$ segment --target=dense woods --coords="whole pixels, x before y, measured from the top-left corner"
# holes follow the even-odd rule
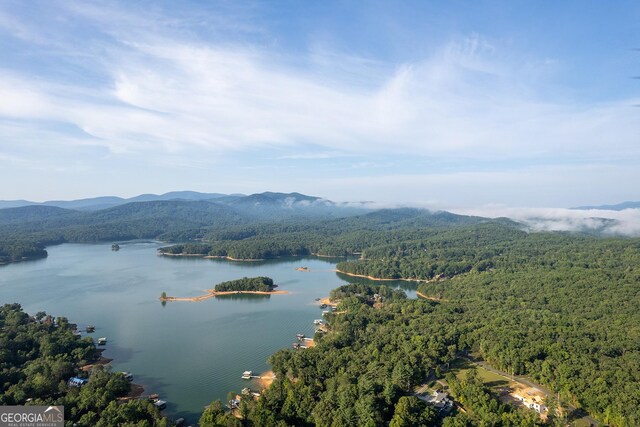
[[[278,378],[259,400],[243,402],[241,413],[244,425],[267,426],[416,425],[440,423],[446,426],[536,426],[542,422],[533,412],[517,410],[503,404],[473,376],[459,380],[447,374],[449,365],[460,356],[473,355],[508,373],[527,376],[552,390],[564,402],[585,410],[602,422],[615,427],[640,426],[640,240],[596,237],[562,233],[527,233],[510,220],[491,220],[411,209],[382,210],[348,218],[295,218],[284,221],[247,221],[221,211],[218,223],[185,208],[182,226],[168,218],[179,207],[160,203],[150,210],[128,205],[117,207],[127,214],[123,218],[112,212],[102,212],[103,218],[69,225],[69,213],[53,210],[34,214],[43,216],[27,224],[16,224],[14,214],[0,216],[0,237],[21,229],[30,239],[2,239],[0,261],[47,255],[42,245],[48,242],[98,240],[108,237],[170,236],[185,241],[196,237],[201,240],[162,248],[161,253],[221,256],[242,259],[259,259],[316,254],[347,257],[337,265],[342,272],[380,278],[420,280],[419,292],[435,300],[407,299],[403,292],[369,284],[353,284],[335,289],[330,296],[340,302],[336,312],[328,315],[329,332],[316,334],[316,346],[302,351],[280,350],[269,359]],[[92,346],[74,338],[49,350],[47,334],[68,335],[64,326],[55,327],[31,320],[18,309],[5,309],[3,316],[41,338],[29,341],[36,350],[25,349],[26,359],[11,357],[2,372],[3,402],[20,402],[29,397],[54,396],[70,408],[81,407],[73,418],[81,423],[119,412],[108,400],[124,391],[115,386],[99,406],[88,408],[74,400],[76,391],[65,390],[59,379],[71,372]],[[441,421],[431,408],[412,396],[415,385],[445,378],[454,397],[464,402],[465,412],[455,411]],[[67,356],[54,358],[59,365],[43,367],[47,380],[31,384],[39,377],[27,374],[46,351],[59,351]],[[226,415],[217,402],[203,413],[204,425],[235,425],[238,421]],[[263,290],[274,285],[247,278],[220,285],[229,290]],[[102,384],[98,378],[112,378],[108,372],[97,374],[95,384]],[[14,343],[7,338],[0,348],[13,349]],[[141,407],[140,414],[152,414]]]
[[[398,409],[410,407],[427,426],[434,421],[407,400],[416,384],[446,375],[448,365],[459,356],[469,354],[485,359],[495,367],[517,375],[527,375],[560,396],[561,401],[586,410],[594,417],[611,426],[640,426],[640,241],[636,239],[608,239],[553,233],[525,233],[507,224],[483,224],[433,231],[425,238],[396,243],[390,242],[363,250],[365,259],[338,264],[358,267],[357,273],[393,277],[416,277],[433,280],[419,285],[419,291],[440,301],[407,300],[403,293],[386,288],[352,284],[335,289],[330,296],[340,301],[336,313],[329,315],[330,333],[316,335],[317,346],[303,351],[282,350],[269,359],[279,378],[246,415],[256,425],[380,425],[393,422],[399,426]],[[489,425],[537,425],[542,422],[533,411],[517,411],[501,403],[475,378],[459,381],[449,378],[454,396],[465,402],[465,413],[453,413],[443,421],[446,426]],[[396,276],[375,267],[394,265]]]
[[[403,292],[383,286],[347,285],[332,291],[332,297],[340,298],[336,313],[330,314],[330,333],[316,335],[317,346],[302,351],[282,350],[273,355],[269,361],[278,377],[256,402],[248,402],[244,417],[250,426],[287,426],[376,426],[380,425],[405,426],[435,425],[438,421],[438,412],[412,396],[415,386],[433,378],[457,357],[459,337],[465,330],[458,326],[458,320],[465,316],[458,308],[425,300],[409,300]],[[468,409],[467,415],[452,415],[452,421],[445,425],[479,425],[534,426],[542,424],[536,414],[517,410],[497,403],[494,397],[481,387],[482,393]],[[474,393],[465,385],[460,392]]]
[[[586,409],[597,418],[608,424],[618,426],[640,425],[640,268],[640,242],[636,240],[606,240],[553,235],[530,235],[496,259],[496,267],[490,271],[469,273],[440,283],[422,284],[419,289],[426,294],[443,298],[464,310],[461,326],[469,329],[460,345],[461,349],[478,353],[497,368],[516,374],[525,374],[561,395],[564,400]]]
[[[67,386],[67,380],[74,375],[88,375],[78,370],[79,366],[92,361],[96,350],[91,338],[82,339],[75,335],[72,326],[65,317],[53,318],[41,312],[32,317],[23,312],[19,304],[6,304],[0,308],[0,405],[64,405],[66,425],[83,427],[124,425],[149,426],[169,426],[168,420],[161,416],[156,408],[148,401],[136,400],[119,403],[116,398],[128,394],[131,386],[128,380],[121,374],[112,373],[100,366],[96,366],[90,371],[89,382],[81,387]]]
[[[240,279],[222,282],[216,285],[215,286],[214,290],[218,292],[239,291],[249,291],[268,292],[273,291],[275,286],[272,279],[268,277],[260,276],[251,278],[245,277]]]
[[[47,257],[47,252],[41,244],[35,242],[16,240],[18,241],[4,242],[0,242],[0,265],[8,263],[26,260],[30,260]]]

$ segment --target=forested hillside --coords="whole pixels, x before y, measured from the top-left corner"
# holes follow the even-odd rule
[[[444,377],[450,363],[460,356],[470,354],[485,359],[495,367],[519,375],[526,375],[560,395],[561,401],[582,408],[607,425],[622,427],[640,426],[640,240],[592,238],[550,233],[530,234],[490,224],[439,232],[419,243],[385,245],[364,251],[369,256],[391,257],[410,266],[434,262],[468,263],[470,267],[449,277],[445,270],[437,281],[420,284],[419,292],[435,300],[407,300],[402,292],[365,285],[346,285],[332,292],[332,297],[339,301],[337,312],[329,316],[329,332],[316,334],[317,346],[303,351],[282,350],[269,359],[279,378],[258,402],[245,409],[247,418],[257,425],[276,425],[279,421],[291,425],[428,425],[436,421],[426,406],[410,398],[414,386],[431,378]],[[477,380],[460,381],[449,378],[454,395],[459,398],[467,412],[454,413],[443,420],[444,426],[533,426],[541,423],[533,411],[516,411],[499,403],[494,395]],[[563,426],[563,420],[552,416],[549,421]]]
[[[469,332],[464,335],[459,349],[478,353],[495,367],[516,374],[528,375],[557,392],[565,399],[587,409],[593,415],[610,425],[623,426],[640,426],[640,240],[603,240],[543,234],[533,234],[518,242],[495,259],[495,268],[482,272],[473,271],[446,281],[420,285],[420,292],[447,300],[449,304],[459,306],[465,313],[463,319]]]
[[[353,217],[327,220],[300,220],[237,226],[223,229],[211,230],[202,237],[207,243],[195,243],[162,248],[161,252],[172,254],[195,254],[217,256],[226,256],[238,259],[265,259],[286,256],[297,256],[315,254],[326,256],[347,256],[357,254],[369,248],[395,242],[399,243],[419,239],[426,239],[445,230],[476,224],[503,224],[507,228],[513,228],[517,225],[507,220],[491,220],[483,218],[457,215],[446,212],[431,212],[426,210],[406,209],[387,209]]]
[[[118,202],[118,206],[96,209],[91,203],[103,203],[107,199],[101,198],[59,204],[76,207],[93,206],[90,210],[75,210],[40,204],[12,208],[0,209],[0,244],[5,250],[0,256],[0,262],[5,263],[23,259],[30,259],[43,256],[31,256],[28,251],[17,251],[19,241],[21,246],[40,247],[67,242],[75,243],[140,239],[156,239],[166,241],[190,241],[236,227],[257,227],[261,230],[270,230],[285,219],[287,224],[296,223],[301,231],[305,228],[299,224],[313,224],[337,217],[351,216],[365,210],[338,205],[326,200],[297,193],[265,193],[248,196],[236,195],[229,196],[188,192],[174,192],[162,196],[142,195],[130,200],[136,200],[125,204],[123,199],[113,200],[107,198],[109,202]],[[282,247],[266,257],[298,252],[289,240]],[[174,197],[179,199],[159,200]]]
[[[23,312],[19,304],[6,304],[0,308],[0,392],[0,405],[23,405],[29,402],[33,405],[64,405],[66,425],[84,427],[124,425],[155,426],[169,426],[169,421],[160,415],[151,402],[143,400],[131,400],[119,403],[116,398],[124,396],[130,391],[131,385],[123,375],[112,373],[100,366],[95,367],[91,370],[88,383],[80,387],[67,386],[67,380],[74,375],[88,375],[79,371],[80,366],[92,361],[96,350],[91,339],[81,339],[75,335],[67,319],[61,316],[56,319],[41,312],[32,317]]]

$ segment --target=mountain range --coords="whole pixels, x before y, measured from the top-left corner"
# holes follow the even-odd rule
[[[207,200],[222,198],[241,198],[245,196],[241,194],[233,194],[229,195],[217,193],[203,193],[191,191],[175,191],[159,195],[153,194],[144,194],[129,198],[123,198],[115,196],[104,196],[66,201],[62,200],[46,201],[41,203],[24,200],[0,200],[0,209],[7,208],[12,208],[37,205],[58,207],[67,209],[93,211],[107,208],[134,202],[163,201],[176,200],[188,201]]]
[[[608,210],[619,211],[627,209],[640,209],[640,201],[626,201],[621,203],[612,205],[606,205],[584,206],[570,208],[576,210]]]

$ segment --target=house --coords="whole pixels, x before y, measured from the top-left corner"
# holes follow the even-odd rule
[[[519,401],[527,408],[532,409],[541,414],[547,411],[547,408],[540,399],[539,397],[535,396],[522,396],[518,394],[513,394],[514,398]]]
[[[72,387],[80,387],[88,383],[88,379],[76,377],[72,377],[68,380],[67,384]]]
[[[448,397],[447,393],[442,392],[438,391],[434,391],[432,394],[426,397],[425,401],[433,406],[438,409],[444,408],[451,401]]]

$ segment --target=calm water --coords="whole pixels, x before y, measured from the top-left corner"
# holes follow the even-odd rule
[[[112,369],[131,371],[134,375],[134,382],[144,385],[146,393],[155,392],[169,402],[166,414],[195,422],[206,404],[215,399],[225,400],[229,391],[237,391],[252,384],[239,378],[244,370],[267,371],[267,357],[281,348],[289,348],[297,333],[313,334],[313,320],[322,316],[315,298],[328,296],[330,290],[345,283],[348,278],[333,271],[336,260],[318,258],[290,259],[255,263],[240,263],[209,259],[156,256],[156,249],[162,245],[156,242],[123,243],[119,252],[112,252],[109,244],[66,244],[48,248],[49,257],[43,260],[0,266],[0,303],[19,302],[28,313],[44,311],[55,316],[65,316],[80,326],[92,323],[97,327],[93,337],[109,337],[104,356],[113,358]],[[163,290],[174,296],[194,296],[222,281],[259,275],[272,277],[281,290],[287,290],[291,294],[267,296],[248,295],[214,298],[199,302],[168,302],[165,307],[157,300]],[[392,282],[407,291],[410,297],[416,297],[413,284]],[[295,271],[298,266],[309,266],[310,272]]]

